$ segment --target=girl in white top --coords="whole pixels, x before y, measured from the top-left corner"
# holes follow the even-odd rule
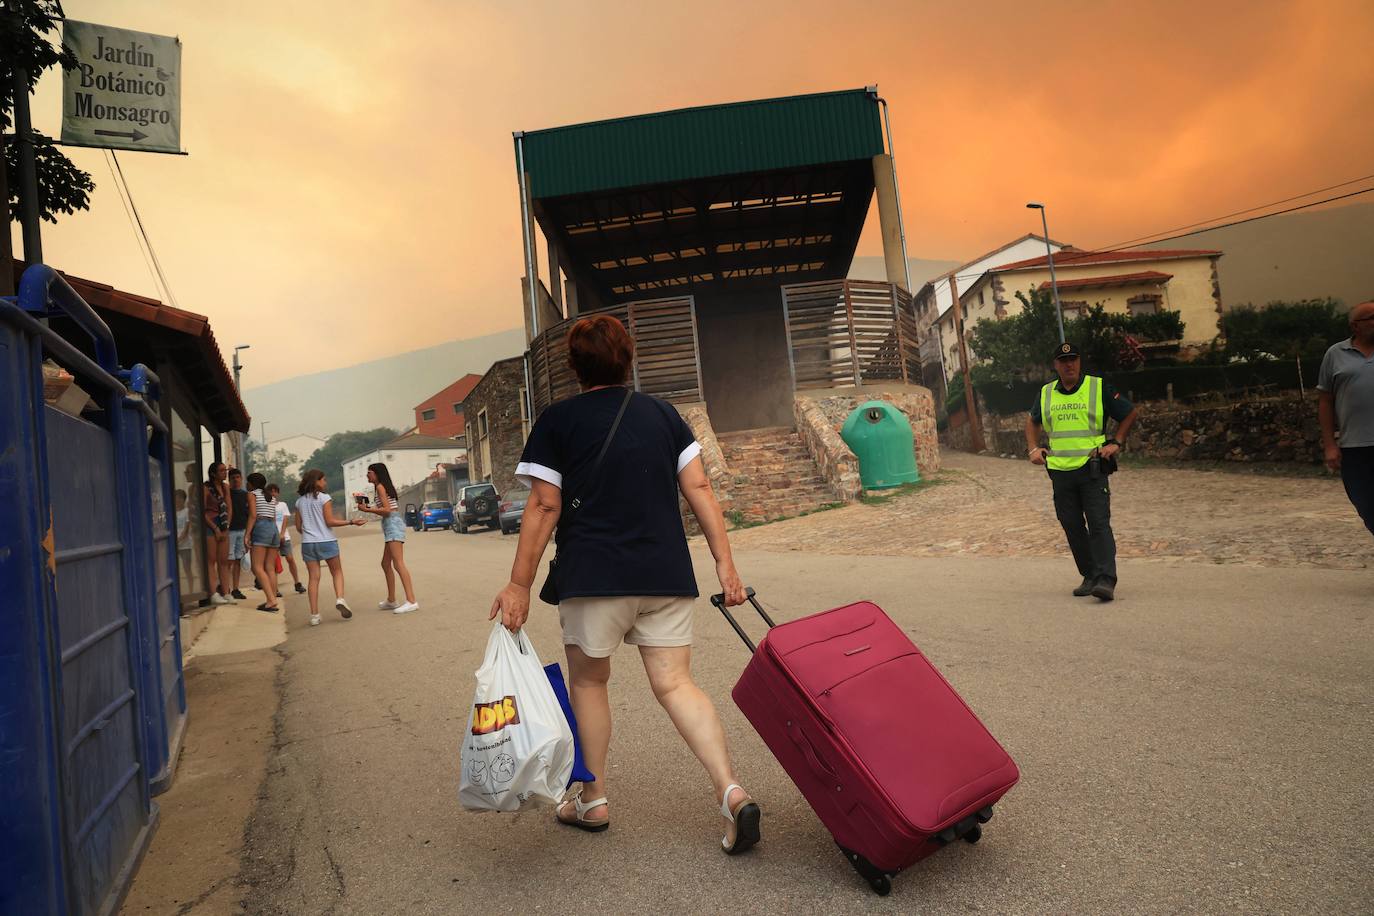
[[[295,514],[295,525],[301,536],[301,551],[308,568],[308,591],[311,614],[310,626],[319,626],[318,599],[321,562],[326,563],[330,571],[336,596],[335,605],[344,619],[351,618],[352,612],[344,596],[344,580],[337,537],[333,534],[332,528],[364,523],[362,518],[352,522],[334,517],[324,472],[318,469],[306,470],[299,486]]]
[[[279,554],[289,568],[294,584],[295,591],[300,594],[304,594],[306,590],[299,578],[298,567],[292,549],[292,544],[289,525],[292,513],[280,496],[280,487],[274,483],[268,485],[267,490],[273,499],[280,536],[280,543]],[[278,594],[282,593],[278,587]]]

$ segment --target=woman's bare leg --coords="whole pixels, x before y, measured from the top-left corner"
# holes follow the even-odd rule
[[[608,689],[611,670],[610,658],[597,658],[588,655],[575,645],[565,646],[569,668],[570,698],[578,725],[579,737],[584,761],[588,770],[599,777],[596,781],[583,784],[582,796],[584,803],[604,796],[607,759],[612,728]],[[585,816],[594,820],[607,817],[606,806],[599,806],[587,812]]]
[[[675,647],[640,646],[640,653],[655,696],[670,717],[675,727],[707,771],[713,784],[715,803],[719,805],[726,787],[738,783],[728,751],[723,727],[713,704],[692,679],[690,672],[691,646]],[[741,790],[735,790],[735,802],[742,798]]]
[[[385,544],[386,555],[390,558],[391,566],[400,579],[407,601],[411,603],[416,602],[411,576],[404,561],[404,542],[393,541]],[[394,601],[394,587],[391,574],[388,574],[388,601]]]
[[[391,551],[392,542],[385,542],[381,562],[381,567],[383,571],[386,584],[387,602],[394,604],[396,595],[396,580]]]
[[[307,590],[311,616],[318,616],[318,599],[321,577],[320,562],[311,560],[306,562],[308,578]]]
[[[219,566],[217,540],[214,536],[207,536],[205,540],[206,560],[208,593],[215,594],[219,592]]]
[[[267,557],[270,548],[258,546],[250,546],[252,571],[262,587],[268,607],[276,608],[277,597],[274,586],[275,576],[268,573],[266,566]]]
[[[331,574],[334,589],[337,599],[345,598],[345,590],[344,575],[341,563],[341,558],[336,556],[330,558],[326,561]]]

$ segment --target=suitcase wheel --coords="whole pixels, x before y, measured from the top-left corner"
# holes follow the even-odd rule
[[[972,829],[963,836],[963,838],[967,843],[972,844],[978,843],[982,836],[982,827],[976,824]]]
[[[842,852],[855,870],[869,885],[872,890],[880,896],[886,896],[890,894],[891,888],[890,876],[875,866],[863,856],[842,846],[838,846]]]

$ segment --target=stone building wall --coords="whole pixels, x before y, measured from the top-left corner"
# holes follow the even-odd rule
[[[521,415],[521,392],[525,385],[523,357],[513,357],[493,364],[463,402],[468,431],[468,452],[469,478],[475,483],[489,478],[500,494],[519,487],[514,478],[514,471],[524,447],[525,435]],[[478,419],[484,409],[487,415],[490,467],[485,466]]]

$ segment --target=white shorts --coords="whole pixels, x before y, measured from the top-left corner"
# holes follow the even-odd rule
[[[602,658],[611,656],[622,642],[632,645],[658,647],[690,646],[692,641],[692,621],[694,598],[686,596],[608,596],[564,599],[558,606],[564,644],[577,646],[588,656]]]

